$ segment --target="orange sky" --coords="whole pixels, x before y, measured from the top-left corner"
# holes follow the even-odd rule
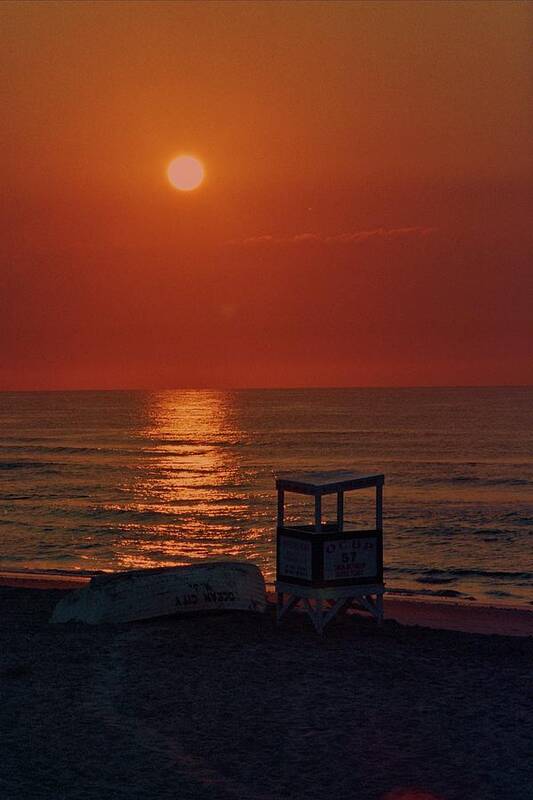
[[[0,305],[0,389],[165,387],[533,384],[532,151],[528,144],[532,121],[533,65],[529,43],[533,20],[533,4],[522,2],[185,2],[152,2],[5,2],[0,5],[3,110],[1,154],[3,182]],[[170,187],[165,174],[170,159],[183,152],[201,157],[207,177],[200,189],[182,194]]]

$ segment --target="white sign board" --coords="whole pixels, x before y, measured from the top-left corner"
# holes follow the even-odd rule
[[[347,535],[340,539],[323,543],[324,570],[324,580],[332,580],[350,578],[368,578],[376,576],[378,568],[377,555],[377,539],[373,537],[357,537],[351,538]]]
[[[312,576],[312,551],[311,542],[293,537],[286,536],[279,534],[278,574],[286,577],[290,577],[311,580]]]

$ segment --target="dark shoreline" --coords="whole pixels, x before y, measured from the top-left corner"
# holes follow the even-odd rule
[[[533,636],[533,607],[509,606],[502,603],[491,605],[477,601],[473,602],[463,601],[452,598],[447,599],[423,597],[404,596],[389,592],[385,597],[385,616],[404,625],[417,625],[444,630],[454,630],[468,633],[495,634],[507,636]],[[45,571],[31,570],[0,570],[0,586],[45,590],[74,590],[88,584],[93,573],[88,573],[54,570]],[[270,585],[268,598],[271,603],[275,603],[274,588]]]
[[[3,796],[11,800],[170,798],[187,800],[322,800],[332,794],[338,800],[384,800],[393,789],[408,788],[427,792],[412,797],[445,800],[523,800],[533,782],[530,748],[533,721],[524,704],[533,661],[533,637],[483,635],[402,625],[389,618],[380,629],[370,620],[350,615],[335,622],[321,640],[301,614],[294,614],[278,629],[271,609],[263,616],[240,613],[191,618],[170,618],[118,626],[48,625],[51,610],[64,591],[0,587],[3,648],[0,663],[2,694]]]

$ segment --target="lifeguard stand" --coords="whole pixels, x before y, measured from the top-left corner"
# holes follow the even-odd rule
[[[278,502],[277,525],[277,565],[276,582],[278,623],[301,600],[318,633],[322,634],[324,627],[345,607],[354,603],[371,614],[380,624],[383,618],[383,496],[384,474],[360,475],[348,472],[305,472],[277,475],[276,480]],[[375,530],[344,530],[344,492],[375,487]],[[285,525],[285,491],[314,496],[314,525]],[[322,523],[322,496],[334,493],[337,495],[336,523]]]

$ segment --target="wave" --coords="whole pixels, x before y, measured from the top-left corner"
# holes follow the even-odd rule
[[[504,518],[513,520],[513,523],[521,525],[533,526],[533,516],[525,516],[517,511],[512,512],[508,512],[502,515]]]
[[[154,447],[152,442],[150,447],[130,447],[54,445],[34,445],[30,446],[8,445],[0,445],[0,450],[12,452],[22,452],[41,454],[55,454],[100,456],[120,456],[124,457],[131,456],[139,458],[148,457],[178,457],[202,455],[212,452],[213,448],[222,448],[220,443],[205,442],[199,443],[186,441],[179,445],[180,449],[176,451]]]
[[[203,505],[203,501],[187,500],[180,503],[173,501],[173,506],[178,506],[178,508],[169,507],[168,510],[133,509],[129,508],[86,508],[75,511],[70,509],[67,516],[75,516],[87,519],[109,519],[117,522],[126,521],[137,522],[168,523],[172,521],[182,524],[191,522],[191,507],[198,505]],[[212,526],[218,520],[226,522],[229,518],[235,521],[236,513],[245,512],[248,506],[230,498],[222,498],[218,500],[209,500],[210,509],[202,512],[202,518],[206,525]],[[227,513],[220,513],[227,505]],[[63,513],[61,508],[57,510],[59,514]]]
[[[456,590],[442,590],[420,589],[396,588],[387,588],[387,594],[392,594],[410,596],[429,596],[445,598],[460,598],[474,601],[476,598],[466,593]]]
[[[499,528],[483,527],[483,520],[478,524],[467,524],[458,521],[455,525],[432,525],[430,520],[425,520],[418,526],[404,525],[401,516],[397,516],[396,528],[403,534],[411,536],[416,540],[421,534],[430,542],[435,542],[440,539],[454,539],[473,542],[474,540],[478,542],[495,543],[505,541],[514,541],[516,537],[521,537],[524,532],[519,529],[518,525],[530,526],[531,522],[526,518],[514,524]]]
[[[107,463],[102,463],[97,466],[104,471],[129,472],[134,473],[139,470],[146,471],[152,471],[163,478],[168,474],[182,475],[212,475],[218,472],[217,468],[188,467],[180,465],[164,464],[136,463],[124,464],[118,463],[113,464]],[[78,471],[92,468],[91,462],[75,464],[64,461],[40,461],[21,459],[7,461],[0,461],[0,470],[10,471],[21,470],[37,470],[42,474],[58,474],[74,470]],[[190,453],[168,454],[158,454],[158,459],[179,459],[191,456],[195,457],[205,455],[205,452],[195,451]],[[147,455],[155,457],[155,453]],[[224,485],[231,488],[229,484]],[[234,484],[240,486],[244,484]]]
[[[447,569],[433,568],[428,569],[413,567],[393,567],[386,567],[384,571],[395,573],[409,575],[420,575],[425,579],[446,577],[457,578],[489,578],[528,581],[533,581],[533,573],[525,571],[507,571],[485,570],[456,567],[451,567]]]
[[[446,485],[469,484],[481,487],[520,486],[533,486],[533,480],[528,478],[500,477],[492,478],[467,475],[454,475],[450,476],[409,478],[409,484],[415,486],[441,486]]]
[[[36,469],[44,471],[48,474],[58,474],[59,470],[56,469],[58,465],[52,462],[18,460],[16,461],[0,461],[0,470]]]

